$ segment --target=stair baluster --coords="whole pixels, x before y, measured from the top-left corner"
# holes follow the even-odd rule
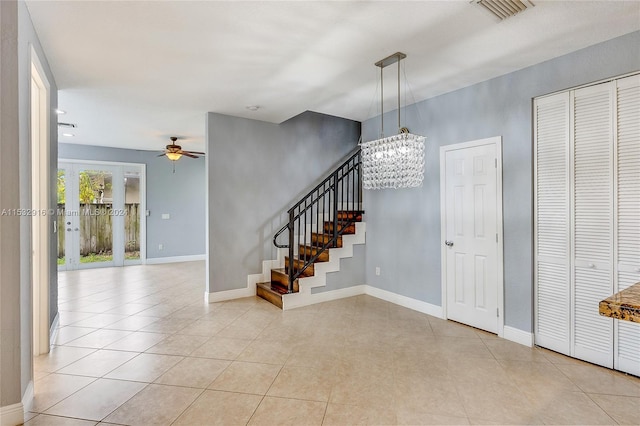
[[[288,265],[286,265],[288,280],[287,292],[291,293],[298,290],[295,285],[297,279],[302,276],[306,276],[305,271],[317,261],[321,261],[327,257],[326,253],[328,249],[337,247],[341,237],[344,233],[351,233],[354,223],[361,220],[362,214],[362,189],[360,148],[358,146],[343,163],[334,170],[319,184],[293,206],[288,212],[288,223],[281,228],[274,236],[273,241],[275,246],[279,248],[288,248]],[[279,236],[288,230],[288,244],[281,244],[277,241]],[[308,221],[315,218],[315,233],[310,226],[311,234],[307,245],[307,225],[314,225]],[[298,241],[298,258],[295,257],[296,237]]]

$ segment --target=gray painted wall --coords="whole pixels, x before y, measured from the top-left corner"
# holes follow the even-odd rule
[[[640,32],[635,32],[519,71],[421,102],[406,108],[405,125],[414,133],[427,136],[426,169],[424,185],[418,189],[366,191],[364,197],[367,226],[366,265],[366,284],[441,306],[441,266],[439,146],[495,136],[503,136],[503,199],[504,235],[505,324],[528,332],[532,331],[532,223],[532,99],[538,96],[607,78],[640,70]],[[363,140],[377,139],[380,126],[378,118],[363,123]],[[394,112],[385,115],[385,122],[394,123]],[[375,276],[375,266],[381,266],[381,276]]]
[[[22,394],[21,389],[21,348],[20,341],[21,321],[20,312],[21,308],[20,253],[20,235],[19,218],[14,216],[0,216],[0,394],[0,408],[20,402]],[[0,141],[1,145],[0,156],[0,209],[11,209],[19,207],[19,167],[18,72],[18,15],[16,1],[1,1],[0,6]],[[14,183],[9,185],[4,182]]]
[[[0,176],[2,184],[0,195],[0,208],[5,209],[31,209],[30,91],[31,71],[31,46],[37,52],[51,87],[50,107],[52,112],[50,117],[51,177],[55,176],[55,159],[57,155],[57,119],[53,111],[57,104],[57,87],[32,25],[26,6],[23,2],[1,1],[0,6],[1,49],[0,76],[0,139],[2,143],[2,153],[0,157]],[[19,403],[33,375],[31,364],[32,351],[31,340],[32,304],[31,283],[31,221],[29,217],[1,216],[0,221],[0,374],[0,405],[4,406]],[[57,281],[55,255],[55,240],[52,237],[50,267],[51,278],[50,287],[51,294],[57,299]],[[57,313],[57,303],[50,306],[51,321]],[[50,193],[50,208],[54,207],[55,187]],[[52,231],[54,217],[50,216],[49,221]]]
[[[209,204],[208,234],[209,242],[208,292],[213,292],[243,288],[247,286],[247,275],[261,272],[261,261],[277,258],[272,242],[273,236],[286,221],[286,211],[341,159],[355,148],[360,134],[360,123],[344,119],[311,112],[306,112],[279,125],[213,113],[208,114],[207,134],[208,148],[207,164]]]
[[[175,173],[172,172],[172,164],[166,157],[158,157],[159,152],[62,143],[59,146],[59,159],[70,159],[138,163],[146,165],[146,197],[147,209],[152,213],[147,218],[147,259],[178,256],[205,255],[205,206],[206,202],[205,181],[205,162],[203,158],[195,159],[183,158],[175,163]],[[170,219],[166,220],[161,219],[162,213],[170,213]],[[159,250],[159,244],[163,244],[163,250]]]

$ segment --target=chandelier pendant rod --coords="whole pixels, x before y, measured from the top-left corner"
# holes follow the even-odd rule
[[[381,89],[381,136],[379,137],[384,137],[384,88],[383,69],[382,65],[380,68]]]
[[[400,132],[401,126],[401,119],[400,114],[401,112],[400,107],[401,109],[400,100],[401,102],[400,95],[400,60],[398,60],[397,63],[397,91],[398,103],[397,107],[398,123],[398,127],[397,125],[398,132]]]
[[[388,66],[397,63],[398,74],[397,75],[397,89],[398,113],[397,111],[398,119],[398,132],[401,128],[400,121],[401,117],[400,116],[400,76],[401,72],[400,65],[400,61],[408,56],[401,52],[397,52],[375,63],[375,67],[376,66],[380,67],[381,93],[381,137],[384,137],[384,86],[383,69]]]

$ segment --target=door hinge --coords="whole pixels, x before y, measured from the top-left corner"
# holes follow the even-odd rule
[[[496,311],[496,316],[499,317],[499,308],[497,308]]]
[[[496,243],[498,243],[498,235],[496,232]]]
[[[494,165],[497,170],[497,158],[495,158],[494,161]]]

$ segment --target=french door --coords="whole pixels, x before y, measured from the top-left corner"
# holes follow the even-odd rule
[[[58,265],[60,270],[70,270],[97,267],[119,266],[140,263],[144,252],[144,169],[143,165],[108,163],[88,163],[61,161],[58,167],[57,191],[58,199]]]

